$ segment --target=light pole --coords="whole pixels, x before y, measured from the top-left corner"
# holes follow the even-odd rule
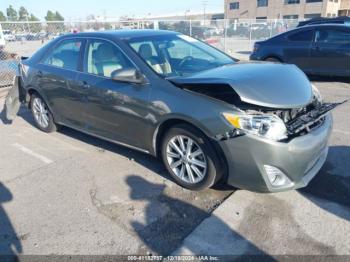
[[[202,0],[203,10],[203,25],[207,24],[206,23],[206,9],[208,2],[209,1],[205,0],[203,2]]]
[[[187,14],[190,13],[190,10],[186,10],[185,13],[185,20],[187,20]]]

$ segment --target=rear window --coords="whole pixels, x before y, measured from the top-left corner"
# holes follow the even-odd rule
[[[295,33],[293,33],[288,36],[288,40],[290,41],[297,42],[311,42],[313,38],[313,30],[302,30],[304,31],[299,31]]]
[[[79,57],[82,40],[71,39],[69,40],[65,40],[60,43],[56,46],[54,48],[44,60],[43,63],[49,65],[66,69],[73,70],[77,70],[78,66]]]

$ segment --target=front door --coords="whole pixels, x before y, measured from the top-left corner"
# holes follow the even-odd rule
[[[142,85],[112,80],[111,75],[113,71],[122,69],[135,68],[135,66],[126,56],[116,44],[105,40],[96,39],[92,39],[87,42],[84,61],[84,72],[78,76],[78,82],[86,88],[86,92],[83,98],[86,110],[82,111],[82,116],[86,124],[85,129],[94,134],[109,139],[137,147],[144,148],[142,133],[146,130],[148,110],[148,99],[150,90],[150,86],[147,84]]]
[[[304,29],[291,34],[287,37],[287,41],[284,44],[284,52],[283,56],[285,57],[285,62],[297,65],[299,68],[308,73],[310,70],[310,66],[309,61],[310,51],[312,44],[313,36],[314,32],[311,28],[306,30]]]
[[[332,75],[341,75],[350,76],[350,30],[346,28],[336,28],[328,27],[326,28],[319,28],[316,32],[315,42],[312,49],[310,60],[312,66],[313,72],[317,74]]]

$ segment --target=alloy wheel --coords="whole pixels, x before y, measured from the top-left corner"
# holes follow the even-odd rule
[[[206,158],[203,151],[199,145],[195,141],[189,137],[183,135],[179,135],[172,138],[168,141],[166,149],[166,153],[167,161],[171,169],[176,176],[186,183],[195,184],[203,180],[206,174],[207,170],[207,163]]]
[[[43,128],[47,128],[49,125],[49,113],[47,108],[44,102],[41,98],[37,97],[35,97],[33,101],[33,106],[32,108],[34,117],[37,123]]]

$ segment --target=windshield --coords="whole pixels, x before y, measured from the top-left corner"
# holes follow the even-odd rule
[[[182,35],[162,35],[164,36],[142,37],[129,40],[128,43],[145,62],[157,73],[165,77],[171,77],[191,75],[202,71],[218,67],[229,64],[233,64],[235,62],[231,57],[202,42],[188,36]]]

